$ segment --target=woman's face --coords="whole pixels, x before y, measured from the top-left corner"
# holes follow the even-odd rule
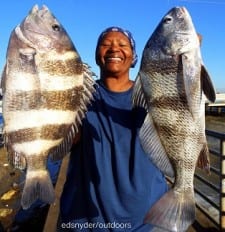
[[[132,64],[133,58],[133,53],[131,45],[129,40],[123,33],[119,32],[108,32],[108,33],[104,35],[104,36],[100,42],[97,49],[96,60],[101,70],[101,71],[113,74],[117,74],[121,73],[128,72]]]

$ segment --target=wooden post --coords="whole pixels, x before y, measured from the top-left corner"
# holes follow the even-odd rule
[[[57,230],[57,224],[59,215],[60,197],[63,189],[64,183],[66,179],[67,170],[69,159],[69,154],[68,154],[63,158],[59,173],[57,181],[55,188],[56,199],[54,203],[50,206],[47,217],[45,223],[44,227],[43,232],[56,232]]]

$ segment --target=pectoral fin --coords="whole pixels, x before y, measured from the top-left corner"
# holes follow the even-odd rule
[[[203,91],[205,95],[209,101],[214,102],[216,99],[216,95],[214,87],[210,77],[205,67],[204,66],[203,64],[201,67],[201,82]]]
[[[183,79],[186,97],[189,109],[192,115],[194,120],[198,118],[199,118],[199,113],[201,101],[201,94],[202,96],[201,90],[200,69],[200,61],[198,56],[197,53],[193,52],[189,54],[184,54],[181,56],[182,58]]]
[[[20,50],[19,48],[20,64],[21,70],[23,70],[30,73],[36,73],[36,69],[35,58],[36,50],[32,48],[21,48]]]

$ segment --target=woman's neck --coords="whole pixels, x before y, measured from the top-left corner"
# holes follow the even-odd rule
[[[107,89],[108,89],[115,92],[121,92],[125,91],[129,89],[133,86],[133,81],[130,80],[129,77],[119,77],[121,78],[115,77],[101,77],[101,81]]]

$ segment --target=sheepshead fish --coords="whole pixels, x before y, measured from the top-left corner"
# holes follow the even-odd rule
[[[87,105],[91,101],[94,90],[94,85],[93,74],[87,65],[83,63],[75,47],[66,31],[45,5],[40,10],[36,4],[21,23],[12,31],[9,41],[6,58],[6,63],[2,77],[3,101],[4,133],[6,147],[8,151],[9,162],[15,167],[26,170],[26,177],[21,200],[22,208],[27,209],[37,198],[49,204],[54,202],[55,195],[49,174],[46,168],[46,162],[49,155],[54,160],[62,159],[65,154],[70,150],[74,137],[77,133],[82,119],[85,115]]]
[[[139,106],[145,107],[148,112],[139,134],[141,143],[144,149],[154,164],[166,175],[174,178],[174,184],[171,189],[156,202],[145,217],[144,222],[149,223],[170,231],[186,231],[189,226],[195,220],[195,204],[193,186],[193,180],[195,168],[198,162],[202,168],[209,169],[208,149],[205,133],[204,93],[210,101],[215,101],[215,91],[210,77],[203,64],[201,56],[199,39],[194,27],[191,17],[188,12],[184,7],[174,7],[165,15],[147,42],[143,52],[140,69],[136,79],[133,94],[133,104]]]

